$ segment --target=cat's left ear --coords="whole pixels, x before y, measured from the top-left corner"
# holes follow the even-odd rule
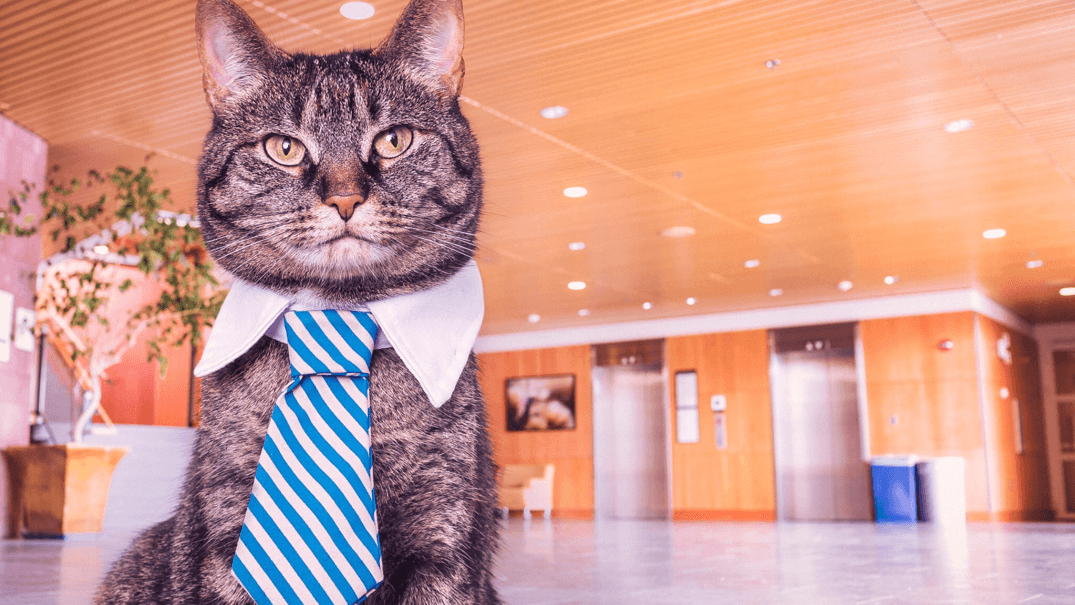
[[[433,87],[453,97],[460,95],[465,68],[462,56],[464,32],[462,4],[461,0],[411,0],[387,38],[376,50],[377,55],[393,57],[401,61],[412,74]]]

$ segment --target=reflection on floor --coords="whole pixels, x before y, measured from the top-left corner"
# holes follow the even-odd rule
[[[510,605],[540,605],[644,603],[648,605],[735,604],[905,604],[960,603],[983,604],[1075,604],[1075,524],[972,524],[954,531],[923,524],[888,526],[865,523],[827,524],[790,523],[604,522],[511,519],[505,522],[504,544],[497,573],[504,601]],[[74,537],[61,541],[0,541],[0,605],[80,605],[88,603],[97,580],[134,534],[127,532]]]

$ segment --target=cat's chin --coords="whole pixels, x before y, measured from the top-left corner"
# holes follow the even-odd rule
[[[343,237],[314,248],[293,251],[292,255],[311,272],[319,273],[324,272],[343,277],[368,275],[395,255],[389,247],[354,237]]]

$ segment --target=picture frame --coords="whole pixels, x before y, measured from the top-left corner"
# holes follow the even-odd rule
[[[506,379],[505,386],[506,416],[506,428],[510,432],[573,430],[577,427],[576,410],[576,378],[574,374],[559,374],[557,375],[514,377]]]

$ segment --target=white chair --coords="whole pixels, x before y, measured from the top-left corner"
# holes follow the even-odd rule
[[[500,474],[500,505],[505,515],[512,510],[522,510],[525,518],[530,519],[532,510],[543,510],[545,519],[550,517],[553,504],[553,492],[554,464],[510,464],[503,467]]]

